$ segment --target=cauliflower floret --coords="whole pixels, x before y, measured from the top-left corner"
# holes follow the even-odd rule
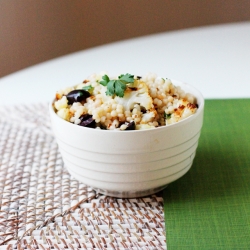
[[[57,113],[58,116],[67,121],[70,121],[71,115],[70,114],[70,110],[67,108],[64,108],[60,109]]]
[[[62,98],[54,103],[54,107],[58,110],[66,108],[68,105],[68,101],[66,97],[67,96],[63,96]]]
[[[125,110],[132,110],[135,106],[136,104],[142,107],[143,111],[144,109],[142,116],[140,124],[145,124],[154,120],[157,114],[157,112],[154,107],[152,97],[150,96],[148,87],[143,81],[139,80],[135,80],[133,84],[127,87],[122,98],[117,96],[115,98],[116,102],[120,104],[124,107]],[[139,129],[143,129],[145,128],[141,128]]]
[[[181,119],[187,118],[189,116],[195,113],[197,109],[197,106],[194,104],[189,103],[184,110],[182,114],[182,118]]]
[[[129,111],[133,109],[136,104],[137,104],[142,107],[145,108],[145,112],[142,116],[141,124],[142,123],[143,124],[152,121],[155,117],[157,113],[154,107],[152,98],[149,94],[149,90],[147,86],[144,82],[139,80],[135,80],[134,83],[128,86],[127,87],[124,93],[124,96],[122,97],[117,96],[114,98],[116,102],[124,107],[124,109]]]
[[[143,123],[141,124],[147,123],[151,121],[153,121],[153,120],[157,114],[157,111],[154,109],[152,109],[148,112],[143,114],[142,117],[141,123]]]
[[[143,107],[147,110],[154,108],[153,103],[153,101],[150,95],[149,96],[149,91],[147,85],[143,82],[139,80],[135,80],[133,84],[128,86],[125,91],[123,97],[116,96],[115,99],[115,101],[119,104],[124,105],[122,106],[126,109],[124,110],[129,110],[133,109],[134,105],[137,104],[138,104]]]
[[[166,125],[169,124],[175,123],[188,117],[196,112],[197,108],[196,104],[191,103],[184,99],[182,99],[178,101],[179,106],[177,107],[179,108],[175,108],[173,113],[171,114],[170,118],[166,118]]]

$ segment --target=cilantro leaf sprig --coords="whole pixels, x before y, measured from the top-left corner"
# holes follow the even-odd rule
[[[104,86],[108,86],[107,87],[106,95],[112,96],[116,95],[120,97],[123,97],[127,86],[127,84],[135,82],[134,81],[134,75],[129,74],[127,73],[128,74],[123,75],[125,74],[120,75],[117,80],[110,80],[109,76],[108,75],[104,75],[99,83]]]

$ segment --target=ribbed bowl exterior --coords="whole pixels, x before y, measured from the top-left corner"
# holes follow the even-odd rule
[[[87,128],[78,126],[65,121],[56,115],[51,104],[49,108],[53,130],[59,146],[65,165],[73,177],[105,194],[123,197],[137,196],[138,194],[145,195],[161,189],[161,188],[183,176],[190,168],[194,159],[197,146],[203,121],[204,100],[201,94],[189,85],[174,80],[173,84],[181,86],[187,92],[191,93],[196,96],[199,107],[195,114],[175,124],[154,129],[135,131],[110,131]]]

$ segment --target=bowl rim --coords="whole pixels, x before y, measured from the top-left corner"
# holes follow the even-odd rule
[[[205,104],[205,100],[204,97],[200,91],[192,85],[188,83],[184,82],[174,79],[169,79],[174,85],[182,87],[184,86],[184,90],[186,93],[190,93],[200,102],[197,110],[194,114],[175,123],[167,125],[154,128],[151,128],[139,130],[129,130],[127,131],[115,130],[93,129],[81,126],[77,126],[74,124],[61,118],[57,115],[56,114],[53,105],[55,98],[53,98],[53,100],[49,102],[49,114],[59,121],[64,123],[65,125],[68,124],[67,126],[74,126],[75,129],[85,130],[89,132],[91,131],[95,131],[95,133],[118,133],[125,132],[126,134],[141,133],[146,133],[150,131],[156,131],[160,132],[162,130],[167,130],[172,127],[175,127],[180,126],[188,122],[190,122],[202,113],[203,113],[204,108]],[[186,87],[192,91],[186,91]]]

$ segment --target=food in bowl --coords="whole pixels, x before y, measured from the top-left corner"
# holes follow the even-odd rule
[[[111,78],[105,74],[93,75],[79,85],[58,92],[56,96],[49,105],[49,110],[53,131],[66,168],[73,177],[103,194],[116,197],[130,198],[150,195],[163,189],[170,183],[182,177],[191,167],[194,159],[203,122],[204,99],[200,92],[190,85],[176,80],[163,79],[151,74],[141,77],[127,75],[131,83],[117,84],[118,88],[114,87],[118,78]],[[155,86],[156,92],[151,90],[145,82],[164,84],[169,88],[169,94],[174,96],[167,95],[166,100],[171,99],[176,100],[167,104],[165,109],[159,109],[161,103],[156,100],[160,99],[163,104],[165,100],[157,97],[162,89]],[[126,117],[126,110],[129,110],[131,119],[119,120],[115,123],[113,117]],[[97,116],[96,112],[100,110],[101,104],[106,116],[105,121],[102,114]],[[137,89],[128,90],[132,81],[136,82]],[[178,115],[176,111],[183,102],[187,103]],[[126,99],[126,90],[130,93],[133,101]],[[146,120],[148,116],[154,119],[142,124],[142,117]],[[191,112],[182,112],[189,104]],[[82,88],[90,93],[78,94]],[[118,104],[124,107],[123,112],[119,112]],[[115,106],[117,115],[110,115]],[[111,110],[104,111],[108,102]],[[134,92],[142,89],[147,90],[142,93]],[[143,98],[139,100],[134,98],[139,98],[141,94]],[[106,119],[112,122],[105,123]],[[100,84],[103,79],[104,86]],[[118,99],[120,103],[114,103]],[[133,110],[138,108],[139,112]],[[101,92],[96,94],[96,90]],[[145,83],[140,86],[141,82]],[[84,119],[80,118],[85,115]]]
[[[142,130],[164,126],[178,122],[190,116],[196,112],[198,105],[195,97],[191,94],[186,92],[179,86],[175,86],[170,79],[166,78],[158,77],[155,74],[149,73],[141,77],[129,74],[122,74],[117,77],[112,78],[105,73],[94,74],[84,80],[81,84],[61,90],[56,93],[56,99],[54,103],[54,107],[57,115],[67,121],[83,127],[110,130],[119,130],[123,131],[130,130]]]

